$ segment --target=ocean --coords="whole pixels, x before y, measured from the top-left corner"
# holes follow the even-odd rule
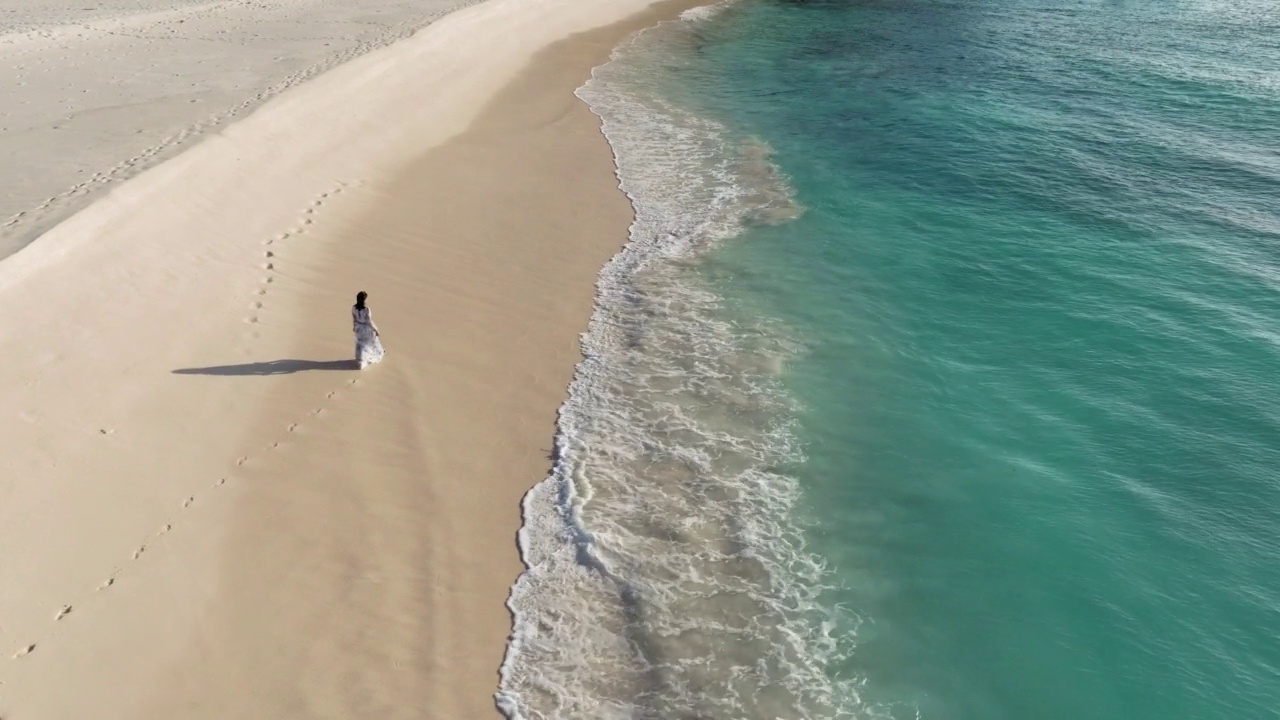
[[[627,41],[578,93],[601,119],[637,214],[629,246],[603,270],[582,361],[559,419],[553,473],[525,498],[521,548],[527,567],[508,600],[516,622],[496,700],[513,718],[921,718],[925,720],[1205,720],[1280,717],[1280,88],[1280,4],[1264,0],[742,0],[689,13]]]

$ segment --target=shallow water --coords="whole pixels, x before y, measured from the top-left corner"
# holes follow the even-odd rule
[[[1280,529],[1280,269],[1277,256],[1280,134],[1272,120],[1280,79],[1280,8],[1259,1],[1141,3],[1007,0],[792,2],[747,0],[652,30],[624,48],[579,93],[602,118],[638,216],[631,247],[605,269],[584,363],[562,411],[556,472],[528,498],[522,543],[531,568],[512,593],[517,628],[499,700],[512,717],[1263,718],[1280,699]]]

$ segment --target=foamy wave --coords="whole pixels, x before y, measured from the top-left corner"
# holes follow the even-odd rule
[[[752,222],[780,222],[801,212],[761,142],[736,139],[720,125],[662,100],[646,62],[683,32],[678,22],[644,34],[617,52],[577,94],[599,115],[616,156],[620,183],[637,210],[628,245],[601,271],[595,312],[583,340],[584,356],[559,414],[554,471],[525,497],[519,543],[526,568],[508,599],[515,627],[502,669],[498,705],[511,720],[563,718],[785,718],[850,717],[858,704],[853,687],[832,682],[825,664],[842,651],[832,612],[817,602],[827,573],[790,518],[799,488],[784,469],[802,460],[792,429],[795,409],[778,384],[778,374],[798,349],[776,325],[764,319],[735,318],[700,276],[696,260]]]
[[[679,19],[689,22],[695,22],[712,18],[733,4],[736,0],[727,0],[723,2],[691,8],[682,12]]]

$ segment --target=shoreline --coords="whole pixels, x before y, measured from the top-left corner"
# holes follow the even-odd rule
[[[224,663],[194,656],[183,672],[201,698],[198,718],[261,712],[263,697],[231,699],[209,685],[210,669],[245,663],[245,641],[227,643],[225,629],[243,621],[247,608],[269,608],[280,587],[265,594],[256,580],[284,573],[302,557],[310,570],[285,597],[308,596],[315,617],[283,631],[302,636],[307,623],[348,634],[348,641],[320,642],[287,658],[268,640],[282,631],[261,609],[254,637],[266,672],[296,678],[299,667],[315,668],[314,687],[298,689],[296,700],[328,692],[341,680],[330,673],[359,656],[359,703],[333,698],[341,714],[375,711],[381,717],[418,717],[425,706],[433,717],[502,717],[493,701],[512,623],[505,601],[522,567],[516,542],[523,495],[547,475],[557,416],[581,354],[579,340],[594,305],[594,287],[602,266],[625,244],[633,213],[616,180],[612,152],[594,113],[572,93],[626,36],[701,3],[686,0],[658,4],[623,21],[559,41],[543,50],[493,99],[464,133],[414,159],[393,177],[355,190],[372,199],[338,222],[341,240],[310,271],[316,274],[305,294],[299,356],[329,360],[325,353],[347,341],[346,308],[352,298],[332,292],[337,287],[366,290],[388,357],[325,400],[334,385],[326,372],[302,374],[271,401],[277,410],[261,418],[244,449],[247,486],[273,478],[289,487],[247,493],[224,561],[224,583],[212,611],[228,613],[206,629],[204,642],[235,648]],[[267,555],[256,538],[288,535],[289,550]],[[168,698],[154,714],[158,718],[192,710]],[[371,630],[351,614],[382,617],[386,626]],[[265,438],[298,436],[304,440],[271,449]],[[288,697],[276,696],[273,714],[287,714]],[[370,537],[361,552],[342,539]],[[345,444],[342,456],[313,449]],[[459,267],[485,270],[443,274],[435,269]],[[281,420],[307,418],[293,431]]]
[[[0,295],[28,325],[2,327],[11,378],[0,387],[0,403],[20,419],[9,435],[25,451],[5,458],[5,478],[41,478],[40,485],[4,479],[0,563],[20,591],[0,595],[6,656],[0,659],[0,712],[47,717],[209,717],[242,714],[333,716],[378,711],[382,717],[497,714],[493,699],[511,619],[503,603],[520,568],[515,539],[522,495],[546,475],[556,413],[574,369],[599,269],[625,241],[631,214],[598,120],[572,93],[625,35],[702,2],[636,3],[607,10],[551,0],[532,8],[491,0],[439,20],[409,40],[361,57],[279,98],[223,133],[129,182],[0,265]],[[388,360],[360,375],[349,371],[348,306],[356,289],[365,289],[388,346]],[[461,44],[487,32],[508,42],[496,62],[467,66]],[[378,83],[368,105],[351,108],[350,90]],[[415,159],[392,174],[393,157],[410,148]],[[544,40],[521,35],[533,16]],[[432,68],[427,82],[405,67]]]

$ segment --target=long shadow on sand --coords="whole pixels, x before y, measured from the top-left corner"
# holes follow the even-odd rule
[[[172,374],[228,376],[259,376],[288,374],[311,371],[358,370],[357,361],[349,359],[326,361],[288,359],[278,360],[241,364],[177,369],[172,371]]]

